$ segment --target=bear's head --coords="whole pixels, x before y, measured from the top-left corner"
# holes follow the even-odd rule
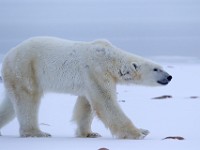
[[[118,74],[119,76],[119,83],[120,81],[123,83],[132,84],[130,83],[141,85],[153,86],[166,85],[171,81],[172,77],[171,75],[170,75],[162,69],[162,67],[150,61],[135,61],[137,62],[131,61],[133,62],[127,62],[123,64],[119,70]]]

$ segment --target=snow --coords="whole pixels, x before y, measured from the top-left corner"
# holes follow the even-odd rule
[[[40,149],[46,149],[50,150],[57,149],[61,150],[68,149],[78,150],[82,149],[89,150],[97,150],[104,147],[111,150],[132,149],[142,150],[149,149],[175,150],[179,149],[184,150],[188,149],[195,150],[200,147],[200,132],[199,128],[200,124],[200,114],[199,110],[200,106],[199,87],[200,63],[195,59],[182,57],[175,62],[175,57],[172,62],[169,58],[165,58],[163,62],[161,57],[156,57],[155,59],[173,76],[173,80],[169,85],[161,87],[126,86],[118,86],[118,101],[121,107],[126,114],[133,122],[137,127],[147,129],[151,132],[144,140],[127,140],[117,139],[111,136],[110,132],[104,126],[100,120],[96,118],[94,119],[92,127],[94,131],[100,133],[103,137],[94,139],[90,138],[76,138],[74,134],[76,126],[71,120],[71,117],[76,98],[75,96],[64,94],[60,94],[52,93],[48,94],[43,98],[40,110],[40,126],[42,130],[52,134],[52,138],[19,138],[18,127],[19,127],[16,119],[2,129],[2,135],[0,138],[1,149],[11,150],[15,148],[23,150],[27,149],[31,150]],[[163,140],[164,138],[169,136],[180,136],[184,138],[184,140],[177,140],[171,139]],[[152,99],[161,95],[171,95],[173,98],[163,99]],[[1,83],[0,91],[2,96],[3,88]],[[191,98],[191,96],[198,96],[195,98]],[[182,63],[184,59],[186,63]]]

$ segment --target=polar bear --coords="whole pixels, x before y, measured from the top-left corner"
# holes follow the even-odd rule
[[[123,112],[117,102],[116,87],[117,84],[130,84],[154,86],[161,85],[167,85],[173,77],[165,72],[162,67],[151,61],[124,51],[116,47],[106,40],[98,40],[90,42],[71,41],[54,37],[33,37],[23,42],[8,52],[4,59],[2,66],[2,76],[5,89],[5,96],[0,108],[0,129],[9,122],[16,116],[20,126],[19,132],[21,137],[48,137],[52,135],[41,131],[38,125],[38,113],[41,97],[48,92],[69,93],[78,96],[73,113],[73,119],[77,125],[76,135],[79,137],[96,137],[101,136],[97,133],[92,132],[91,127],[92,118],[95,113],[105,125],[111,131],[112,135],[118,138],[137,139],[143,139],[150,131],[137,128]]]

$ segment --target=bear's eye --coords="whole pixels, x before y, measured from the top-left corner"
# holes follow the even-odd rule
[[[157,72],[158,70],[159,69],[155,68],[152,70]]]
[[[137,70],[138,66],[134,63],[132,64],[135,69]]]

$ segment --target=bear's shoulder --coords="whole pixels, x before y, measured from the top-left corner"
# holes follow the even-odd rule
[[[91,44],[100,45],[104,47],[111,46],[112,46],[111,42],[107,41],[109,40],[103,39],[99,39],[91,42],[93,43]]]

